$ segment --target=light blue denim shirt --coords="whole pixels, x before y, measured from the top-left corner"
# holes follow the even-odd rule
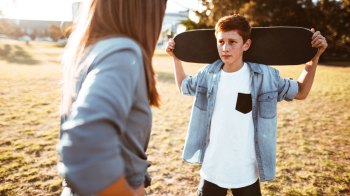
[[[276,139],[277,119],[276,115],[277,107],[277,102],[284,100],[291,101],[298,94],[298,85],[297,81],[280,77],[278,70],[268,66],[254,63],[247,62],[252,78],[251,88],[252,102],[252,111],[254,126],[254,139],[256,155],[258,166],[260,181],[266,181],[274,179],[276,172]],[[188,95],[195,96],[194,104],[192,108],[192,112],[189,124],[183,155],[184,160],[191,163],[202,163],[206,149],[209,143],[210,128],[219,79],[220,79],[220,71],[223,64],[222,60],[218,60],[213,63],[205,67],[194,76],[187,77],[183,80],[181,90],[184,95]]]
[[[150,137],[151,131],[152,115],[150,106],[148,101],[146,80],[144,70],[141,48],[134,40],[123,37],[116,37],[102,40],[93,45],[86,55],[86,59],[81,62],[84,69],[79,72],[76,83],[76,93],[70,114],[61,116],[62,120],[60,128],[60,140],[57,147],[61,159],[58,165],[58,171],[65,179],[68,186],[63,190],[62,195],[72,195],[71,188],[75,195],[92,195],[102,190],[118,180],[122,175],[133,188],[139,187],[144,182],[147,175],[147,169],[150,164],[147,159],[146,151]]]

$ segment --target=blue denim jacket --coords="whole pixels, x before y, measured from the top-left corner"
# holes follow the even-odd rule
[[[271,180],[275,177],[276,171],[276,138],[277,120],[276,116],[277,102],[284,100],[290,101],[298,94],[298,85],[297,81],[280,77],[277,69],[264,65],[247,62],[252,78],[251,88],[252,100],[252,111],[254,126],[254,139],[256,155],[260,177],[260,181],[266,181]],[[186,139],[183,155],[184,160],[191,163],[202,163],[207,146],[209,142],[210,127],[218,85],[220,77],[220,71],[223,63],[220,59],[205,67],[193,77],[187,77],[183,80],[181,90],[184,95],[188,95],[195,96],[195,98]]]

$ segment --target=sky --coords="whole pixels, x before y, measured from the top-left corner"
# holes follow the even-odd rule
[[[71,4],[76,0],[0,0],[0,10],[2,10],[4,17],[9,18],[24,19],[31,20],[66,21],[70,21],[72,18],[72,11]],[[171,13],[177,12],[183,10],[195,8],[199,0],[168,0],[166,12]]]

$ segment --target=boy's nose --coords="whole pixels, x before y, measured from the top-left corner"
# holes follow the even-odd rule
[[[223,43],[222,50],[224,51],[228,51],[228,47],[226,43],[224,45]]]

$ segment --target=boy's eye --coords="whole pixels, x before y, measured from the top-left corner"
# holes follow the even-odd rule
[[[219,44],[223,44],[225,42],[223,40],[219,40],[218,42]]]

